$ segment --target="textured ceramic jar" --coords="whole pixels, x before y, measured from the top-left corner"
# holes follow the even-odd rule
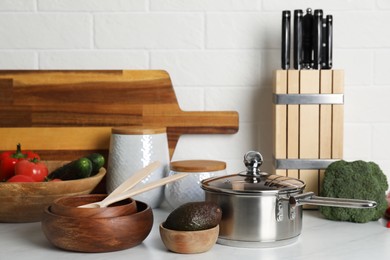
[[[127,127],[113,128],[111,136],[108,161],[106,187],[109,194],[112,191],[127,179],[135,172],[155,161],[161,162],[163,166],[155,170],[139,183],[135,187],[160,179],[166,176],[169,169],[169,152],[166,128],[160,128],[136,126],[138,127]],[[155,208],[159,206],[163,198],[164,192],[164,188],[160,187],[138,195],[133,198],[146,203],[151,207]]]
[[[208,178],[226,175],[226,163],[221,161],[207,160],[186,160],[180,161],[171,162],[170,167],[169,175],[173,175],[179,173],[189,173],[186,177],[177,181],[170,183],[165,186],[165,199],[172,208],[176,208],[185,203],[196,201],[204,201],[205,197],[204,192],[201,187],[201,181]]]

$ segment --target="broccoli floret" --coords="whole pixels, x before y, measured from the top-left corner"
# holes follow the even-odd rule
[[[386,196],[385,193],[388,188],[388,184],[386,176],[375,162],[366,162],[361,160],[350,162],[341,160],[332,163],[326,168],[324,178],[322,183],[321,196],[327,197],[344,198],[367,200],[372,200],[377,202],[377,206],[373,208],[358,209],[323,206],[320,207],[320,211],[327,219],[363,223],[377,220],[383,216],[387,206]]]

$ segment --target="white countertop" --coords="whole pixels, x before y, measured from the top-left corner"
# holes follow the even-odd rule
[[[22,259],[34,260],[51,259],[59,260],[64,259],[70,259],[75,260],[79,259],[88,260],[111,259],[109,260],[122,259],[130,260],[135,259],[149,260],[158,259],[200,259],[209,260],[221,259],[226,260],[239,258],[271,260],[276,259],[328,259],[354,259],[390,259],[390,229],[385,227],[385,220],[381,220],[364,224],[330,221],[322,218],[321,214],[315,210],[305,210],[303,217],[303,229],[298,241],[290,245],[276,248],[237,248],[216,244],[210,251],[201,254],[185,255],[178,254],[167,251],[162,242],[159,235],[158,225],[167,217],[168,211],[161,209],[154,209],[154,226],[148,237],[141,245],[125,250],[107,253],[78,253],[66,251],[53,247],[47,240],[41,230],[40,223],[0,223],[0,260],[7,259],[17,260]]]

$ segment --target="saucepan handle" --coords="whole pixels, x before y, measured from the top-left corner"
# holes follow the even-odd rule
[[[298,195],[288,197],[288,201],[290,206],[294,207],[304,205],[330,206],[334,207],[357,208],[375,208],[377,204],[375,201],[363,200],[351,199],[339,198],[323,197],[317,196],[312,192],[303,193]]]

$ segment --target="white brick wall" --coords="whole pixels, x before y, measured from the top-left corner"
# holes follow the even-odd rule
[[[335,42],[334,61],[335,68],[345,69],[345,158],[371,160],[378,162],[390,177],[390,75],[390,32],[387,28],[390,9],[390,0],[321,0],[315,1],[299,0],[96,0],[0,0],[0,69],[164,69],[170,73],[180,105],[183,110],[237,110],[240,114],[240,129],[238,134],[230,136],[185,136],[181,138],[173,160],[202,158],[225,160],[228,164],[228,172],[233,173],[243,169],[242,156],[247,150],[254,149],[261,151],[266,159],[265,170],[271,171],[272,149],[272,119],[271,100],[273,70],[280,68],[280,16],[283,9],[321,8],[334,15]]]
[[[92,47],[92,15],[85,13],[44,13],[34,12],[32,13],[2,13],[0,17],[0,33],[1,37],[0,44],[1,49],[77,49],[88,49]]]
[[[202,47],[203,43],[203,36],[204,20],[202,15],[197,13],[189,13],[185,14],[175,13],[176,14],[168,13],[116,13],[112,14],[98,14],[94,15],[94,23],[95,42],[96,48],[103,49],[183,49],[198,49]]]

